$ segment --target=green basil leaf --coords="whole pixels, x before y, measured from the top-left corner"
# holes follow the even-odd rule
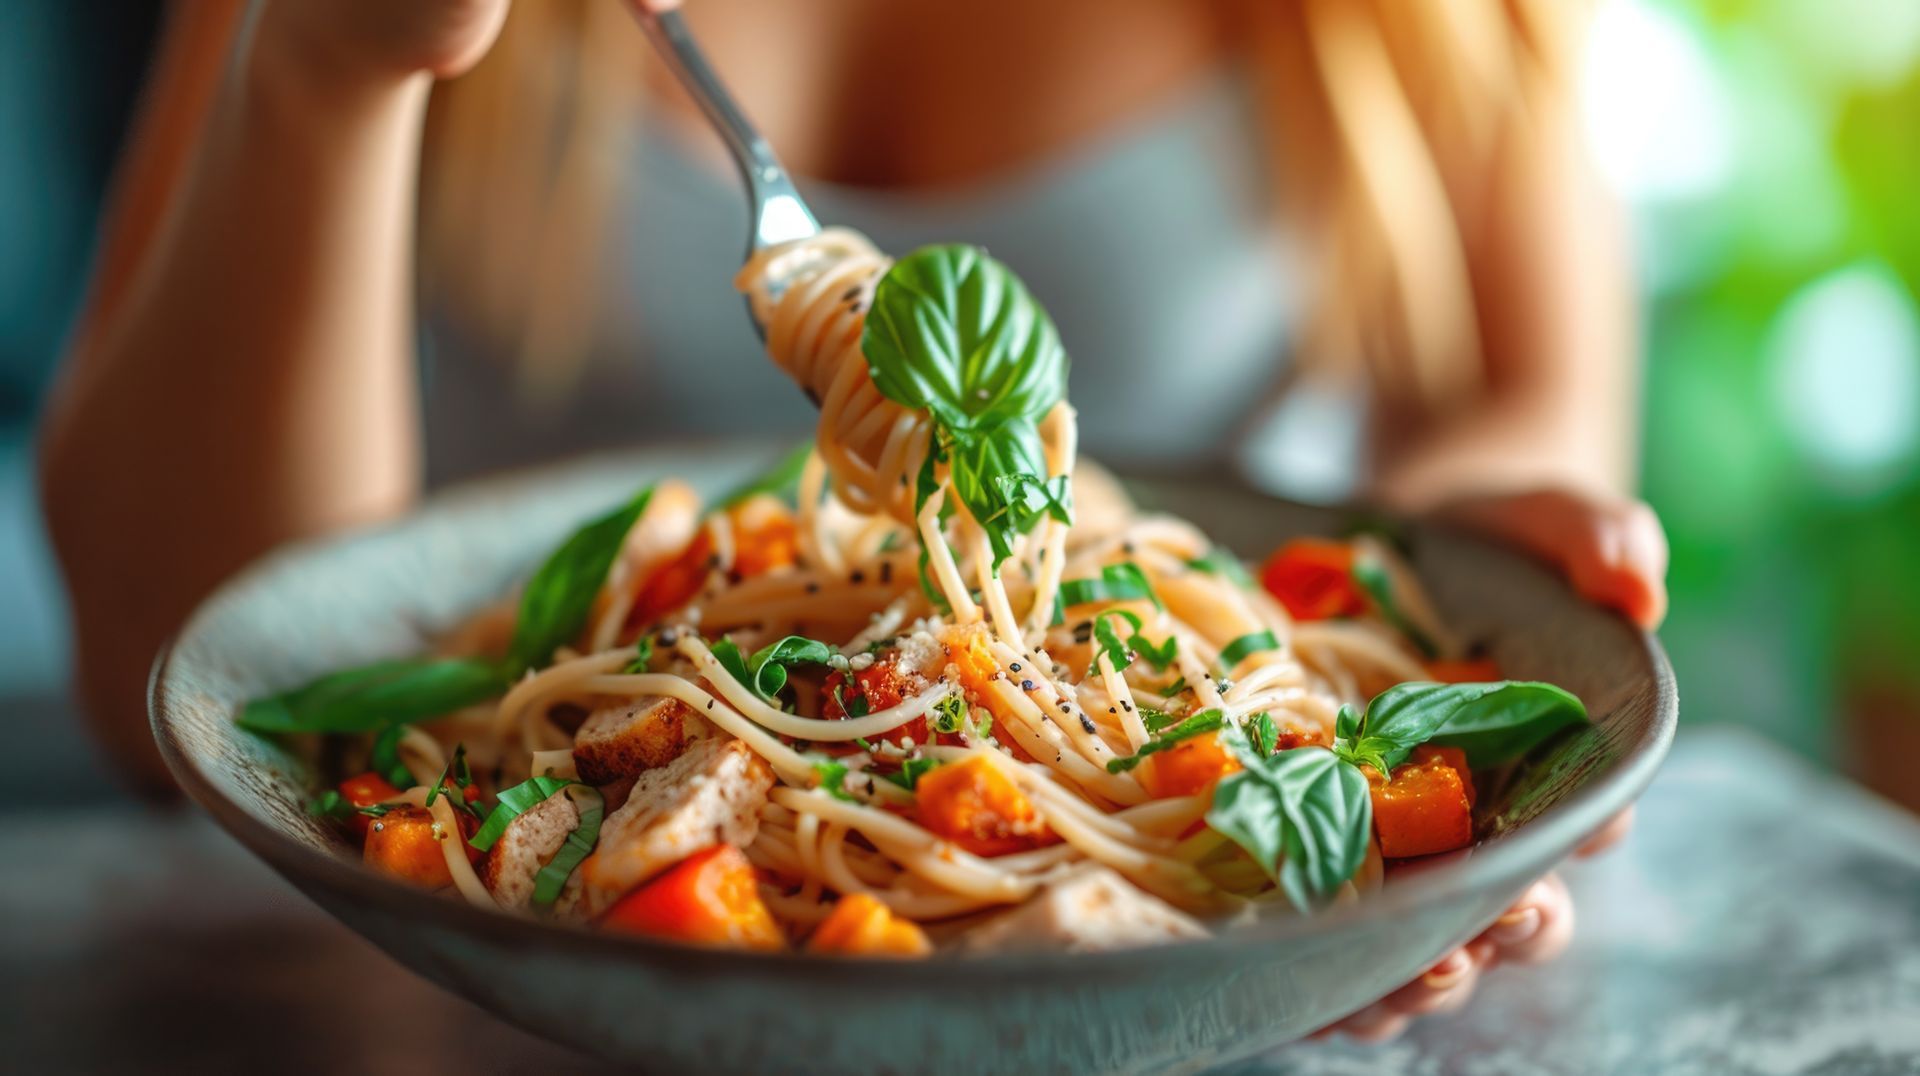
[[[262,733],[350,733],[371,731],[389,724],[406,724],[438,717],[505,693],[510,680],[494,662],[475,658],[442,659],[396,659],[331,674],[292,691],[247,703],[237,721],[243,727]]]
[[[1262,758],[1273,754],[1278,741],[1279,734],[1278,729],[1269,712],[1262,711],[1251,719],[1257,747]]]
[[[550,908],[560,895],[573,872],[595,848],[604,814],[605,798],[597,790],[583,786],[580,794],[587,802],[579,804],[579,822],[558,852],[537,874],[531,902],[536,908]]]
[[[926,410],[951,430],[973,430],[1000,418],[1039,418],[1064,397],[1068,361],[1050,318],[1012,271],[976,246],[946,245],[922,248],[897,261],[877,284],[861,342],[874,384],[883,395],[910,408]]]
[[[566,540],[537,570],[526,586],[508,655],[516,671],[541,667],[549,662],[555,650],[577,638],[584,627],[594,601],[630,532],[653,494],[650,486],[619,508],[583,526]]]
[[[1224,713],[1218,709],[1209,709],[1184,719],[1143,745],[1131,755],[1109,760],[1105,766],[1109,773],[1117,774],[1130,771],[1151,755],[1167,750],[1186,740],[1206,733],[1220,730],[1225,724]]]
[[[578,781],[546,775],[537,775],[527,780],[500,791],[495,806],[488,814],[482,825],[468,843],[477,850],[487,851],[503,836],[511,822],[521,814]]]
[[[1336,739],[1341,740],[1353,740],[1359,738],[1361,726],[1361,715],[1350,706],[1343,703],[1338,710],[1336,721]]]
[[[845,781],[849,771],[844,764],[833,759],[815,761],[812,768],[816,776],[816,787],[828,792],[834,798],[849,801],[856,800],[845,788]]]
[[[1280,643],[1271,631],[1262,630],[1243,635],[1233,640],[1221,651],[1220,661],[1223,672],[1229,672],[1247,657],[1259,652],[1280,649]]]
[[[372,744],[370,754],[370,768],[379,774],[396,788],[404,789],[412,786],[415,782],[413,775],[400,758],[399,745],[406,726],[397,723],[388,725],[377,734]]]
[[[1067,524],[1072,523],[1070,485],[1065,475],[1048,480],[1043,444],[1032,420],[1017,415],[955,438],[949,446],[949,477],[956,495],[986,532],[996,566],[1011,554],[1013,539],[1030,531],[1043,515]]]
[[[934,759],[925,757],[917,757],[904,760],[901,769],[898,773],[886,775],[885,779],[909,791],[916,790],[919,778],[937,766],[938,762]]]
[[[1351,577],[1369,597],[1382,617],[1413,644],[1428,660],[1438,656],[1438,649],[1433,640],[1407,617],[1398,605],[1389,575],[1382,566],[1364,557],[1356,557],[1351,568]]]
[[[759,495],[773,495],[791,504],[796,500],[799,479],[814,448],[813,442],[809,440],[797,446],[766,471],[731,489],[716,500],[713,506],[715,510],[726,510]]]
[[[1252,589],[1256,584],[1240,559],[1230,551],[1219,547],[1213,547],[1204,556],[1187,561],[1189,568],[1224,577],[1243,589]]]
[[[1137,615],[1127,610],[1108,610],[1097,615],[1092,622],[1092,637],[1095,645],[1096,663],[1098,654],[1105,653],[1116,673],[1129,667],[1135,658],[1130,646],[1122,641],[1109,622],[1108,618],[1124,619],[1132,627],[1132,638],[1137,639],[1144,623]]]
[[[1399,684],[1381,693],[1369,704],[1360,729],[1361,741],[1377,740],[1388,770],[1401,764],[1415,747],[1430,741],[1464,748],[1473,767],[1498,764],[1524,753],[1559,729],[1587,720],[1585,708],[1578,698],[1554,685],[1536,682],[1502,681],[1486,683],[1446,684],[1418,682]]]
[[[743,658],[737,645],[728,639],[721,639],[709,647],[714,655],[733,677],[763,699],[770,701],[787,685],[789,667],[806,664],[827,664],[839,652],[825,643],[799,636],[787,636],[754,653],[750,658]]]
[[[1323,748],[1298,748],[1263,758],[1243,756],[1244,769],[1221,780],[1215,787],[1213,803],[1206,817],[1209,826],[1247,851],[1297,908],[1307,913],[1321,906],[1358,871],[1365,858],[1373,820],[1368,782],[1358,770]]]
[[[1104,566],[1098,578],[1069,580],[1062,582],[1059,589],[1059,599],[1062,609],[1089,603],[1112,603],[1143,600],[1151,601],[1158,608],[1163,608],[1142,569],[1129,561]]]
[[[1148,732],[1158,732],[1178,722],[1179,718],[1168,712],[1148,707],[1140,707],[1139,712],[1144,726]]]

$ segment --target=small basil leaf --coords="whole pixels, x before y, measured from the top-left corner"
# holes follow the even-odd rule
[[[556,649],[573,641],[582,632],[594,601],[631,530],[651,498],[650,486],[619,508],[583,526],[547,558],[526,585],[509,653],[516,671],[547,665]]]
[[[883,395],[910,408],[929,410],[941,424],[955,430],[974,429],[992,420],[1023,416],[1038,419],[1064,396],[1068,362],[1052,321],[1012,271],[975,246],[944,245],[922,248],[897,261],[877,284],[860,343],[875,385]]]
[[[1280,643],[1271,631],[1262,630],[1243,635],[1234,639],[1221,651],[1220,661],[1223,672],[1229,672],[1246,658],[1256,653],[1280,649]]]
[[[1221,780],[1215,789],[1213,803],[1206,817],[1209,826],[1245,849],[1276,882],[1294,905],[1306,913],[1322,905],[1357,872],[1365,857],[1373,819],[1367,779],[1354,767],[1322,748],[1299,748],[1262,759],[1243,755],[1244,769]]]
[[[295,690],[247,703],[237,721],[243,727],[263,733],[367,732],[388,724],[406,724],[438,717],[502,694],[509,681],[497,664],[483,659],[408,659],[388,661],[331,674]]]
[[[1343,704],[1338,711],[1336,721],[1336,736],[1338,740],[1353,741],[1360,735],[1361,717],[1351,706]]]
[[[1048,480],[1044,449],[1037,429],[1030,419],[1018,416],[1002,420],[956,438],[949,447],[949,477],[956,495],[987,534],[996,566],[1011,554],[1013,538],[1028,532],[1044,514],[1069,525],[1072,521],[1069,485],[1065,475]]]
[[[1130,771],[1152,755],[1169,749],[1184,741],[1206,733],[1220,730],[1225,724],[1223,711],[1216,709],[1210,709],[1189,717],[1174,725],[1143,745],[1131,755],[1110,760],[1105,764],[1109,773],[1117,774]]]
[[[839,652],[825,643],[803,637],[790,635],[756,652],[747,663],[748,678],[745,682],[761,697],[770,700],[786,685],[789,668],[796,665],[827,664]]]
[[[898,773],[886,775],[885,779],[909,791],[916,790],[919,778],[939,765],[935,759],[922,757],[904,759],[901,769]]]
[[[1138,616],[1128,610],[1107,610],[1095,617],[1092,626],[1092,635],[1096,650],[1096,661],[1098,654],[1106,654],[1116,674],[1129,667],[1133,660],[1133,654],[1109,622],[1109,618],[1125,619],[1131,627],[1133,637],[1137,638],[1143,624]]]
[[[816,786],[837,799],[852,801],[856,799],[845,789],[845,781],[849,771],[845,764],[832,760],[815,761],[812,767],[816,776]]]
[[[395,723],[387,726],[377,734],[371,746],[370,759],[370,768],[378,773],[396,788],[407,788],[415,783],[411,772],[402,761],[399,754],[399,743],[407,726]]]

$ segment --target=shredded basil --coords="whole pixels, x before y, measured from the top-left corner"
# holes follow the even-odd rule
[[[550,908],[560,895],[573,872],[593,850],[597,842],[604,815],[605,800],[601,793],[591,787],[582,785],[579,793],[584,802],[578,803],[579,822],[568,835],[562,847],[536,876],[531,902],[536,908]]]
[[[310,801],[308,805],[309,814],[315,817],[342,819],[350,818],[357,814],[377,818],[383,816],[392,809],[388,804],[357,806],[336,790],[327,790]]]
[[[939,765],[935,759],[924,757],[916,757],[904,760],[901,769],[898,773],[886,775],[885,779],[909,791],[916,790],[919,778]]]
[[[1233,640],[1221,651],[1220,661],[1223,672],[1230,672],[1244,659],[1258,652],[1280,649],[1280,643],[1271,631],[1262,630],[1243,635]]]
[[[654,635],[642,635],[636,643],[636,657],[623,668],[624,674],[643,674],[648,672],[655,653],[656,644]]]
[[[439,778],[430,786],[425,798],[425,805],[430,808],[438,796],[445,794],[454,808],[479,818],[480,813],[477,807],[467,801],[463,793],[474,784],[463,743],[457,744],[447,764]],[[445,786],[450,780],[459,794],[446,791]]]
[[[1092,603],[1112,603],[1143,600],[1149,601],[1157,608],[1164,608],[1152,589],[1146,575],[1137,565],[1129,562],[1103,566],[1099,578],[1069,580],[1061,583],[1057,597],[1054,624],[1064,623],[1064,609],[1078,605]]]
[[[1230,551],[1219,547],[1212,547],[1204,556],[1186,562],[1192,569],[1224,577],[1243,589],[1250,589],[1255,586],[1255,582],[1239,558]]]
[[[812,767],[816,777],[816,786],[837,799],[854,802],[855,798],[845,789],[845,781],[849,771],[847,766],[837,760],[823,759],[814,762]]]
[[[479,829],[468,843],[477,850],[487,851],[502,837],[513,820],[523,813],[573,784],[580,783],[573,780],[545,775],[536,775],[528,780],[501,791],[498,795],[496,804]]]
[[[1218,709],[1208,709],[1185,719],[1144,744],[1133,755],[1109,760],[1106,765],[1108,772],[1118,774],[1132,770],[1148,757],[1171,748],[1188,739],[1223,728],[1225,724],[1224,713]]]
[[[710,645],[714,656],[733,677],[763,699],[770,701],[787,685],[789,667],[804,665],[826,665],[839,652],[825,643],[800,636],[789,635],[754,653],[750,658],[744,657],[736,644],[724,638]]]
[[[930,725],[935,732],[950,734],[959,733],[965,724],[969,711],[969,706],[964,696],[959,694],[954,694],[945,697],[935,704]]]

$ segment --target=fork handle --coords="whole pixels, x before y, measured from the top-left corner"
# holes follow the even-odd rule
[[[771,245],[819,234],[819,223],[799,195],[768,141],[746,118],[707,61],[677,10],[655,11],[640,0],[629,0],[642,28],[674,74],[685,87],[724,141],[747,187],[753,221],[748,247],[749,253]]]

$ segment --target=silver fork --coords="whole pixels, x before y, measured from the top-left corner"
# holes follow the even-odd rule
[[[729,150],[747,188],[751,221],[748,255],[770,246],[817,235],[821,230],[816,218],[800,196],[767,140],[748,120],[704,56],[677,10],[656,12],[640,0],[628,0],[641,25],[665,62],[692,96]],[[769,281],[769,293],[777,297],[781,282]]]

